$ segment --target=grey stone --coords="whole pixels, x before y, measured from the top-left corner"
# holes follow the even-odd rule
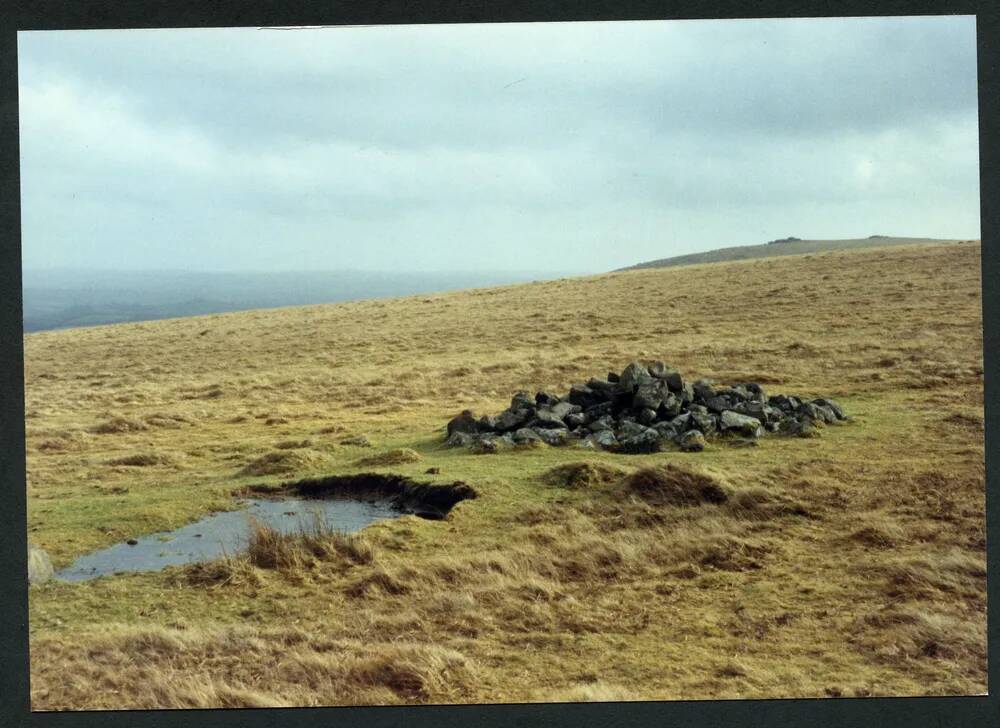
[[[54,570],[49,556],[43,549],[28,545],[28,557],[27,562],[28,580],[30,584],[40,584],[49,580],[54,575]]]
[[[526,407],[514,408],[512,407],[499,414],[496,418],[496,430],[502,432],[515,430],[526,424],[533,417],[534,413],[533,408]]]
[[[727,410],[721,413],[720,420],[720,426],[722,430],[729,432],[735,432],[744,436],[755,438],[760,437],[763,433],[763,429],[758,419],[729,410]]]
[[[846,416],[844,411],[840,404],[833,400],[826,398],[820,398],[812,400],[813,404],[830,408],[834,413],[838,420],[845,420]]]
[[[513,433],[511,437],[515,444],[525,444],[533,442],[542,442],[541,438],[532,428],[520,428]]]
[[[609,431],[613,430],[615,425],[614,419],[609,415],[604,415],[590,422],[587,427],[591,432]]]
[[[637,409],[646,409],[657,410],[660,406],[663,400],[663,392],[664,386],[662,382],[656,381],[647,382],[639,384],[633,397],[633,406]]]

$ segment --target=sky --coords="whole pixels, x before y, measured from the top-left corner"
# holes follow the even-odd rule
[[[979,238],[978,136],[975,19],[960,17],[603,22],[279,29],[200,29],[19,32],[18,37],[23,262],[26,268],[165,269],[199,271],[327,270],[600,272],[656,258],[784,238],[852,238],[876,234],[952,238]]]

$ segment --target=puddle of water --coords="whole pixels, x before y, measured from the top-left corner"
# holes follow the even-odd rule
[[[170,566],[210,560],[227,554],[234,555],[247,547],[251,516],[283,533],[293,533],[312,528],[317,519],[331,529],[348,532],[356,531],[376,521],[401,516],[403,512],[384,502],[367,502],[343,499],[293,499],[252,499],[241,501],[244,507],[240,510],[217,513],[171,532],[154,533],[137,539],[134,545],[122,543],[80,557],[72,565],[55,573],[55,578],[68,581],[81,581],[103,575],[124,572],[154,571]]]

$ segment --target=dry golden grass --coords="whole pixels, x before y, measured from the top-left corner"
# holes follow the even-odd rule
[[[176,527],[215,508],[231,507],[234,488],[318,475],[356,472],[365,451],[342,441],[364,432],[378,453],[410,449],[422,459],[385,466],[413,478],[472,484],[480,497],[459,503],[444,522],[407,516],[371,526],[349,543],[316,533],[296,539],[258,532],[250,552],[196,567],[30,587],[32,708],[215,707],[368,703],[971,694],[986,691],[982,324],[978,243],[845,252],[625,273],[463,292],[41,333],[26,336],[29,540],[49,551],[58,569],[80,554],[133,535]],[[816,439],[766,437],[757,448],[626,456],[568,448],[514,449],[486,457],[440,446],[446,419],[466,408],[497,413],[516,389],[565,391],[571,383],[639,359],[664,359],[688,377],[759,380],[772,392],[837,397],[855,422],[823,428]],[[144,466],[112,464],[146,454],[164,461]]]

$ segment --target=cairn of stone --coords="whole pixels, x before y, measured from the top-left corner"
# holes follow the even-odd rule
[[[464,411],[448,423],[446,445],[465,446],[479,452],[493,452],[507,446],[541,444],[556,446],[574,444],[582,447],[626,453],[649,453],[675,447],[685,451],[701,451],[709,439],[724,438],[734,445],[752,445],[767,432],[800,437],[814,437],[818,427],[847,420],[841,405],[828,398],[805,399],[781,394],[768,396],[761,385],[750,381],[720,388],[704,379],[686,383],[678,372],[658,361],[648,366],[632,362],[619,374],[610,372],[606,379],[592,378],[585,384],[574,384],[564,398],[541,391],[533,397],[524,392],[515,393],[509,408],[498,414],[476,417],[472,411]]]

